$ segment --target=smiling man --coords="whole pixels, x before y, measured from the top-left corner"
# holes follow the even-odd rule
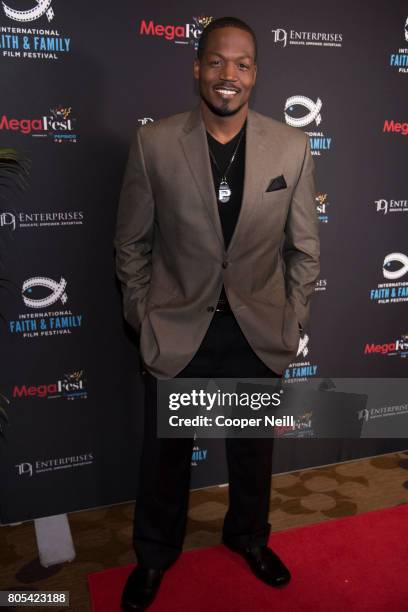
[[[296,355],[302,327],[308,322],[310,298],[319,272],[319,250],[312,159],[306,134],[248,109],[248,103],[257,75],[257,48],[255,34],[249,26],[237,18],[226,17],[210,22],[200,38],[194,69],[201,99],[198,108],[138,128],[132,144],[120,199],[116,235],[117,271],[123,290],[125,318],[140,336],[140,352],[145,372],[145,412],[144,439],[135,509],[133,542],[139,564],[129,575],[122,597],[123,610],[141,610],[151,605],[166,570],[179,556],[182,549],[188,506],[192,439],[156,438],[157,380],[178,377],[211,378],[278,378]],[[290,580],[290,571],[267,545],[270,529],[268,518],[272,468],[272,439],[225,439],[229,479],[229,506],[223,525],[222,543],[245,559],[251,571],[269,586],[282,586]]]

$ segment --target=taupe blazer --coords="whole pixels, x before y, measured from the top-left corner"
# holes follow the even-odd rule
[[[299,341],[299,323],[305,328],[308,320],[309,303],[319,272],[319,246],[312,159],[307,136],[301,131],[249,110],[247,125],[244,191],[240,214],[229,248],[225,248],[212,176],[205,129],[199,107],[191,112],[182,113],[139,127],[132,141],[119,204],[115,242],[117,274],[122,286],[125,318],[140,335],[140,353],[146,369],[157,378],[173,378],[188,364],[198,349],[210,324],[223,283],[234,314],[247,340],[261,360],[275,372],[281,373],[296,355]],[[282,176],[275,184],[279,189],[268,190],[272,180]]]

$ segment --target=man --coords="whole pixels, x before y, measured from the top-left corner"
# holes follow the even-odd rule
[[[125,586],[122,601],[123,610],[144,610],[154,599],[165,571],[180,556],[187,517],[192,439],[158,439],[156,435],[156,379],[179,377],[278,377],[297,353],[301,328],[308,323],[309,299],[319,272],[319,250],[312,159],[306,134],[249,110],[248,103],[257,76],[257,51],[254,31],[242,21],[228,17],[212,21],[201,35],[193,70],[199,86],[200,106],[191,112],[179,114],[139,128],[132,143],[120,201],[116,234],[117,272],[123,288],[125,318],[140,335],[140,351],[146,372],[145,429],[134,524],[134,545],[138,561]],[[288,583],[291,573],[267,545],[270,528],[268,517],[271,477],[272,439],[227,439],[226,448],[229,477],[229,507],[223,526],[223,543],[246,559],[252,572],[267,584],[277,586]]]

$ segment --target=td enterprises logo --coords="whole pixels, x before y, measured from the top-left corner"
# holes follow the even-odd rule
[[[150,123],[154,122],[154,119],[150,117],[142,117],[144,118],[139,118],[138,121],[139,122],[141,126],[148,125],[146,124]]]
[[[12,397],[16,399],[34,398],[49,399],[64,399],[71,400],[87,398],[86,383],[84,371],[82,370],[66,374],[61,378],[51,383],[43,383],[35,385],[15,385],[12,392]]]
[[[51,228],[52,227],[62,227],[83,225],[84,219],[84,213],[80,211],[41,212],[32,213],[20,212],[5,212],[0,213],[0,230],[3,228],[13,232],[19,229],[31,229],[43,227]]]
[[[316,101],[302,95],[295,95],[287,98],[284,109],[284,117],[287,124],[293,127],[302,128],[309,126],[319,127],[322,122],[322,116],[321,112],[323,104],[320,98],[317,98]],[[321,156],[324,151],[330,150],[332,143],[332,138],[325,136],[322,131],[305,131],[309,135],[311,152],[315,156]]]
[[[44,276],[28,278],[22,285],[22,300],[25,306],[36,312],[21,313],[16,320],[9,320],[8,325],[10,333],[25,338],[32,338],[70,334],[82,326],[83,318],[82,314],[73,314],[71,310],[55,311],[43,310],[57,304],[65,305],[68,301],[67,282],[62,276],[59,281]]]
[[[31,477],[42,473],[81,467],[93,464],[94,458],[94,453],[92,452],[82,454],[73,456],[52,458],[30,462],[22,462],[15,465],[18,476],[26,476]]]
[[[157,24],[152,20],[148,21],[143,19],[140,23],[139,32],[140,36],[151,36],[163,38],[176,44],[189,45],[193,45],[195,49],[197,48],[199,39],[203,30],[213,19],[213,17],[199,16],[201,17],[193,17],[193,22],[175,25],[173,24]]]
[[[57,30],[31,27],[32,22],[42,21],[47,25],[54,21],[55,14],[52,5],[52,0],[30,0],[31,7],[27,9],[27,3],[20,0],[2,1],[2,9],[6,18],[12,22],[14,26],[0,26],[0,47],[3,57],[18,59],[51,60],[57,60],[71,51],[71,37],[64,36]],[[16,23],[26,27],[16,27]]]
[[[327,279],[318,279],[315,284],[315,286],[314,291],[317,293],[321,293],[326,292],[328,283]]]
[[[408,17],[407,17],[401,29],[401,40],[404,40],[407,44],[405,47],[400,48],[389,56],[389,65],[395,69],[401,74],[408,74],[408,21]]]
[[[370,300],[379,304],[384,304],[406,302],[408,301],[408,279],[404,281],[399,281],[408,274],[408,257],[404,253],[394,252],[385,256],[382,269],[383,277],[389,281],[397,281],[399,282],[388,282],[378,284],[377,288],[370,290]]]
[[[384,356],[399,356],[402,358],[406,358],[408,354],[408,334],[402,334],[398,339],[379,344],[371,343],[365,343],[364,354],[367,355],[380,354]]]
[[[50,109],[50,113],[37,118],[15,118],[2,115],[0,122],[0,130],[5,131],[12,131],[38,138],[50,138],[57,143],[67,143],[65,142],[76,143],[78,140],[78,136],[75,132],[76,119],[72,115],[72,107],[57,106],[57,107]]]
[[[388,213],[401,212],[408,212],[408,200],[380,199],[375,201],[376,208],[376,212],[382,213],[385,217]]]
[[[286,47],[287,45],[321,47],[341,48],[344,34],[338,33],[316,32],[299,31],[292,29],[288,30],[281,28],[272,29],[274,43]]]
[[[358,411],[358,419],[366,422],[371,421],[375,419],[382,419],[388,417],[395,417],[408,414],[408,404],[403,404],[399,405],[384,406],[368,409],[367,408]]]
[[[284,383],[303,382],[311,377],[316,376],[318,368],[317,364],[312,364],[306,358],[309,353],[309,337],[306,333],[300,338],[297,354],[297,356],[301,359],[289,365],[284,374]]]

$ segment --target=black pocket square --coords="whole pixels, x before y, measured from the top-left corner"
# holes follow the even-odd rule
[[[270,192],[286,188],[287,186],[285,179],[283,175],[280,175],[271,180],[271,181],[266,191],[266,192]]]

